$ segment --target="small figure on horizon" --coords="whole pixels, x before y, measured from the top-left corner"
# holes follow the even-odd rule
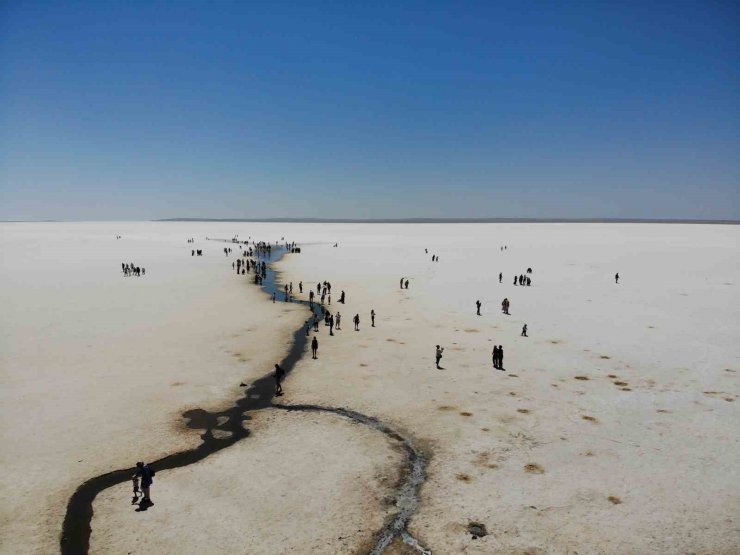
[[[499,283],[503,282],[502,281],[502,272],[500,272],[499,275]]]
[[[439,364],[442,358],[443,354],[444,348],[440,347],[440,345],[436,345],[435,357],[436,361],[436,365],[437,369],[441,369]]]
[[[318,348],[319,344],[315,335],[312,340],[311,346],[312,352],[312,357],[313,359],[317,359]]]
[[[302,281],[300,281],[299,284],[299,292],[301,293],[303,292],[303,288]]]
[[[340,326],[341,322],[341,316],[340,312],[337,312],[336,317],[336,321],[335,326],[337,330],[340,330],[341,328]]]
[[[409,286],[409,281],[410,280],[406,279],[405,284],[405,289],[408,290]]]
[[[343,304],[345,303],[345,293],[342,289],[340,297],[339,302]]]
[[[480,311],[481,307],[481,301],[479,300],[476,301],[477,315],[479,316],[481,315]]]
[[[355,331],[359,331],[359,327],[360,321],[359,314],[356,314],[354,318],[353,317],[354,327]]]
[[[509,308],[510,304],[508,298],[505,298],[502,302],[502,310],[504,314],[509,315]]]
[[[619,275],[617,272],[615,275],[615,283],[619,284]]]
[[[529,337],[527,335],[527,324],[524,324],[522,329],[521,336],[525,337]]]
[[[375,317],[376,313],[375,313],[374,309],[371,309],[371,314],[370,312],[371,318],[371,326],[374,327],[375,327]]]

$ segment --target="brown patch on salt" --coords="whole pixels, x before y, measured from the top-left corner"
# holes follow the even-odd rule
[[[574,379],[579,380],[586,381],[590,380],[590,378],[586,376],[575,376]]]
[[[473,328],[472,328],[467,328],[463,330],[467,333],[477,333],[481,330]]]
[[[177,381],[176,381],[169,384],[173,387],[175,387],[185,385],[185,382]]]
[[[619,386],[626,386],[629,384],[626,382],[620,381],[616,381],[615,380],[614,385]]]
[[[515,374],[508,374],[509,378],[510,377],[518,378],[519,376]]]
[[[524,464],[524,468],[525,472],[533,474],[544,474],[544,469],[538,464],[534,463],[530,463],[525,465]]]
[[[593,457],[594,455],[594,453],[590,450],[583,453],[581,453],[585,456],[589,457]]]
[[[465,417],[469,417],[473,415],[474,414],[469,412],[463,411],[459,413],[460,415]]]
[[[485,427],[480,429],[482,430],[481,431],[485,432],[489,432],[490,430],[489,428]]]
[[[616,505],[622,503],[622,501],[619,497],[615,496],[609,496],[608,499],[611,503]]]
[[[524,414],[528,414],[531,412],[527,409],[517,409],[517,412]]]
[[[465,473],[458,473],[456,476],[457,480],[462,481],[468,483],[472,482],[472,477]]]
[[[587,415],[583,415],[582,418],[583,419],[591,422],[598,423],[598,419],[594,417]]]
[[[602,355],[599,357],[600,359],[609,360],[611,357],[610,356]]]
[[[455,410],[457,408],[453,406],[443,405],[442,405],[438,407],[438,410],[445,411]]]
[[[549,343],[554,344],[561,344],[562,342],[561,340],[553,339],[549,340]]]
[[[614,379],[618,378],[618,376],[613,374],[608,374],[608,376],[609,378]]]
[[[392,338],[387,338],[386,341],[389,342],[396,342],[396,340]]]
[[[509,395],[511,396],[515,396],[517,395],[516,392],[511,391],[510,393],[509,391]]]
[[[628,387],[621,387],[623,388],[619,388],[623,391],[632,391],[632,389]]]
[[[665,409],[657,409],[656,412],[661,413],[669,413],[672,411]]]
[[[365,363],[360,363],[359,366],[362,367],[366,367],[369,365]]]
[[[723,399],[726,401],[729,402],[734,402],[734,399],[729,397],[728,397]]]

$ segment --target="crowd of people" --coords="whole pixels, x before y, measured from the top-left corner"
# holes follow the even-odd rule
[[[137,266],[133,263],[122,263],[122,272],[125,277],[133,276],[138,277],[144,276],[146,272],[144,268]]]

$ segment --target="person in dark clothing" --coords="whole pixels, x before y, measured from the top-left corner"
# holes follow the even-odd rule
[[[529,337],[527,335],[527,324],[524,324],[523,328],[522,329],[521,336],[525,337]]]
[[[518,279],[516,275],[514,278],[513,285],[515,285],[515,287],[518,283]]]
[[[498,367],[498,346],[494,345],[492,353],[492,360],[493,366],[496,370]]]
[[[404,277],[402,277],[400,281],[400,288],[403,289],[404,287]]]
[[[340,297],[339,302],[343,304],[345,303],[345,293],[342,289]]]
[[[503,363],[504,355],[503,347],[499,344],[498,353],[498,369],[504,371]]]
[[[313,359],[317,359],[318,347],[319,346],[317,338],[314,336],[312,340],[311,346],[312,352],[312,357]]]
[[[285,371],[278,365],[280,364],[275,364],[275,383],[276,387],[275,394],[277,396],[282,396],[283,392],[281,383],[284,377]]]
[[[374,327],[375,327],[375,317],[376,313],[375,313],[374,309],[371,309],[371,314],[370,312],[371,318],[371,326]]]
[[[481,305],[480,299],[476,301],[477,315],[479,316],[481,315],[480,311]]]
[[[499,283],[503,282],[502,281],[502,274],[500,271],[499,276]]]
[[[405,282],[405,289],[408,289],[409,287],[409,282],[408,278]]]
[[[141,481],[141,489],[143,493],[143,498],[141,502],[142,505],[153,505],[150,495],[150,488],[153,482],[153,478],[155,474],[148,465],[143,462],[136,462],[136,470],[133,478],[139,478]]]
[[[619,284],[619,275],[617,272],[615,275],[615,283]]]
[[[360,321],[359,314],[356,314],[356,315],[353,319],[355,331],[359,331],[359,327]]]
[[[443,355],[444,348],[440,347],[440,345],[436,345],[435,358],[436,362],[436,366],[439,370],[440,368],[439,364]]]
[[[329,318],[330,335],[333,336],[334,320],[334,319],[333,315],[330,314],[328,318]]]
[[[303,289],[302,281],[300,282],[299,283],[299,292],[302,293]]]

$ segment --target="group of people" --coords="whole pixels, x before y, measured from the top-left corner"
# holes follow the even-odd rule
[[[145,275],[145,268],[143,268],[136,266],[132,263],[122,263],[122,271],[125,277],[134,276],[139,277]]]

